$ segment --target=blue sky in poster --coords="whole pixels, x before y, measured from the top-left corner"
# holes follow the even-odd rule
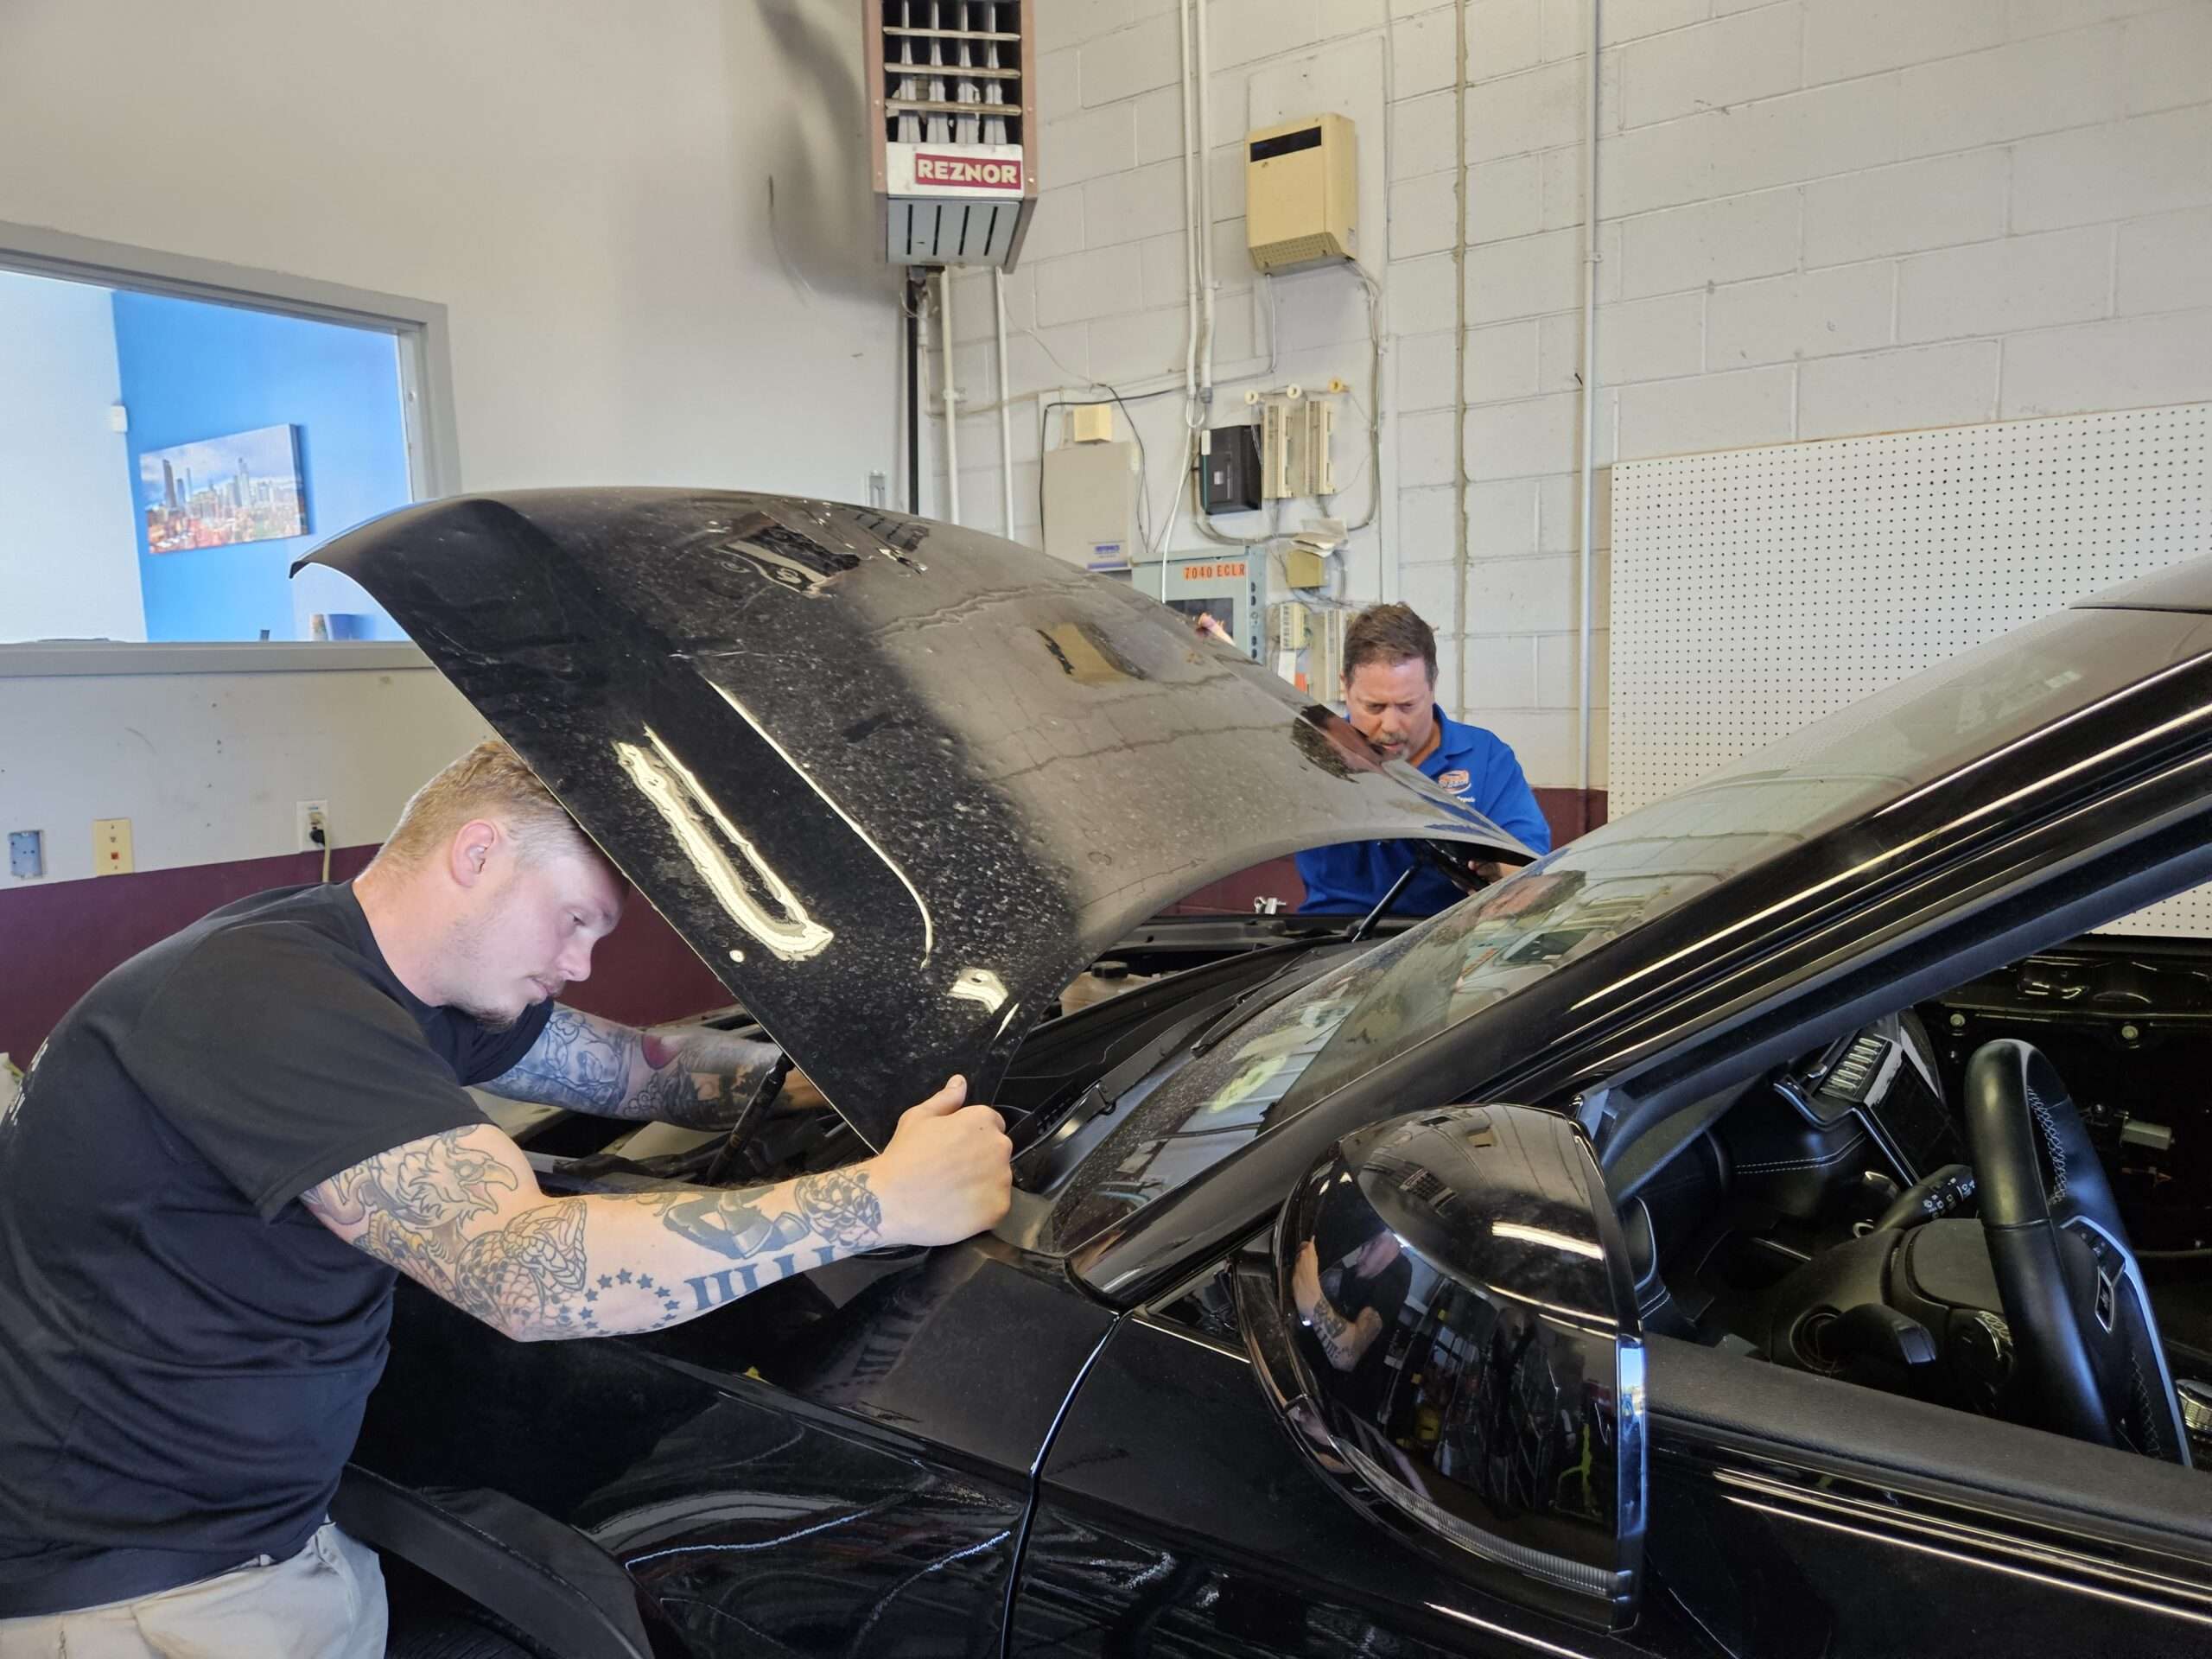
[[[169,463],[179,487],[189,475],[200,487],[221,487],[242,472],[251,479],[297,480],[292,429],[284,424],[143,454],[140,460],[142,506],[164,505],[162,462]]]

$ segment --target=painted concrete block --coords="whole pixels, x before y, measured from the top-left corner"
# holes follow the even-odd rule
[[[1707,311],[1708,365],[1719,369],[1859,352],[1891,345],[1896,267],[1889,261],[1878,261],[1725,286],[1712,291]]]
[[[2017,336],[2005,341],[2002,416],[2011,418],[2212,400],[2212,306]]]
[[[1743,105],[1633,130],[1601,142],[1599,182],[1601,213],[1610,217],[1809,181],[1900,159],[1897,134],[1897,79],[1892,73],[1754,101]]]
[[[1582,287],[1582,239],[1580,227],[1471,248],[1466,255],[1466,317],[1471,324],[1533,315],[1580,304]]]
[[[1045,118],[1038,166],[1040,182],[1048,187],[1065,185],[1130,168],[1135,165],[1135,143],[1132,105],[1111,105],[1060,119]]]
[[[1394,260],[1450,249],[1457,238],[1457,174],[1448,170],[1402,181],[1391,188],[1389,226],[1389,255]]]
[[[1532,397],[1538,391],[1538,323],[1532,320],[1468,330],[1466,340],[1466,401],[1471,404],[1501,402]]]
[[[1531,234],[1545,227],[1541,194],[1541,157],[1529,154],[1471,167],[1467,173],[1469,242],[1478,244]]]
[[[2110,119],[2120,112],[2119,29],[2110,26],[2032,40],[1910,68],[1903,73],[1898,124],[1904,155],[1911,156],[1955,150]],[[1925,6],[1931,14],[1948,8]]]
[[[1451,484],[1452,477],[1453,414],[1448,410],[1402,416],[1398,423],[1398,480],[1402,487]]]
[[[1393,353],[1397,379],[1396,409],[1402,414],[1450,408],[1453,402],[1453,381],[1458,365],[1450,330],[1445,332],[1400,337],[1394,342]]]
[[[1999,345],[1994,340],[1978,340],[1862,354],[1808,362],[1800,369],[1798,437],[1808,439],[1969,423],[1994,418]]]
[[[2012,229],[2022,232],[2100,222],[2212,204],[2212,103],[2023,141],[2013,147]]]
[[[1571,60],[1478,83],[1467,92],[1466,156],[1470,164],[1579,142],[1585,124],[1585,76],[1579,60]]]
[[[1802,198],[1797,189],[1767,190],[1638,216],[1623,223],[1620,279],[1623,296],[1634,298],[1790,270],[1796,264]]]
[[[2212,77],[2212,7],[2196,0],[2129,22],[2124,29],[2122,51],[2122,95],[2124,110],[2132,114],[2203,102],[2212,94],[2207,78]]]
[[[1134,310],[1141,308],[1143,262],[1139,247],[1134,243],[1040,262],[1034,266],[1039,324],[1049,327]]]
[[[1081,96],[1086,106],[1103,105],[1178,83],[1181,75],[1181,45],[1179,17],[1171,13],[1150,18],[1126,29],[1088,41],[1081,48]]]
[[[1794,91],[1801,85],[1800,17],[1796,6],[1776,5],[1652,36],[1624,48],[1622,67],[1623,122],[1630,128]]]
[[[1094,248],[1128,243],[1169,232],[1185,223],[1183,169],[1179,162],[1171,161],[1091,180],[1084,185],[1084,222],[1087,243]]]
[[[2113,232],[2109,226],[2008,238],[1916,255],[1901,261],[1898,272],[1897,327],[1899,341],[1910,342],[2001,333],[2091,320],[2108,314],[2111,299]]]
[[[2005,232],[2009,158],[2005,149],[1993,147],[1952,156],[1901,163],[1812,182],[1804,187],[1803,264],[1810,268],[1999,237]]]
[[[1775,365],[1619,388],[1619,447],[1622,458],[1633,460],[1666,454],[1688,454],[1783,442],[1791,437],[1794,368]]]
[[[2119,227],[2115,311],[2121,315],[2176,309],[2205,303],[2212,296],[2212,207],[2135,220]]]
[[[1840,80],[1993,47],[2006,40],[2006,0],[1806,0],[1804,10],[1804,58],[1808,79]]]
[[[1572,395],[1551,395],[1520,402],[1484,406],[1467,411],[1465,462],[1470,479],[1481,480],[1530,477],[1573,466],[1579,453],[1579,399]]]

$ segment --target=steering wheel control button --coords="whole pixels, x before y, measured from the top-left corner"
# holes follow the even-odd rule
[[[2097,1321],[2106,1332],[2110,1333],[2113,1328],[2116,1295],[2116,1287],[2113,1276],[2101,1267],[2096,1290],[2094,1309]]]

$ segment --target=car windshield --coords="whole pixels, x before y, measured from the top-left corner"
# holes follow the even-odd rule
[[[1067,1252],[1397,1052],[1497,1005],[1523,988],[1711,887],[2166,667],[2212,649],[2212,626],[2202,616],[2172,613],[2074,611],[2061,613],[1877,694],[1683,791],[1593,831],[1529,868],[1348,963],[1254,1016],[1231,1039],[1145,1080],[1122,1100],[1128,1113],[1055,1195],[1044,1245]]]

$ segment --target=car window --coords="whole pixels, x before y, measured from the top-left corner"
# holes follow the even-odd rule
[[[1127,1115],[1057,1193],[1044,1244],[1068,1251],[1399,1052],[1495,1006],[1521,989],[1702,892],[1814,836],[1980,760],[2014,741],[2212,646],[2212,625],[2201,616],[2167,613],[2078,611],[2062,613],[1887,690],[1681,792],[1599,829],[1511,877],[1348,963],[1263,1013],[1230,1040],[1124,1098]]]

